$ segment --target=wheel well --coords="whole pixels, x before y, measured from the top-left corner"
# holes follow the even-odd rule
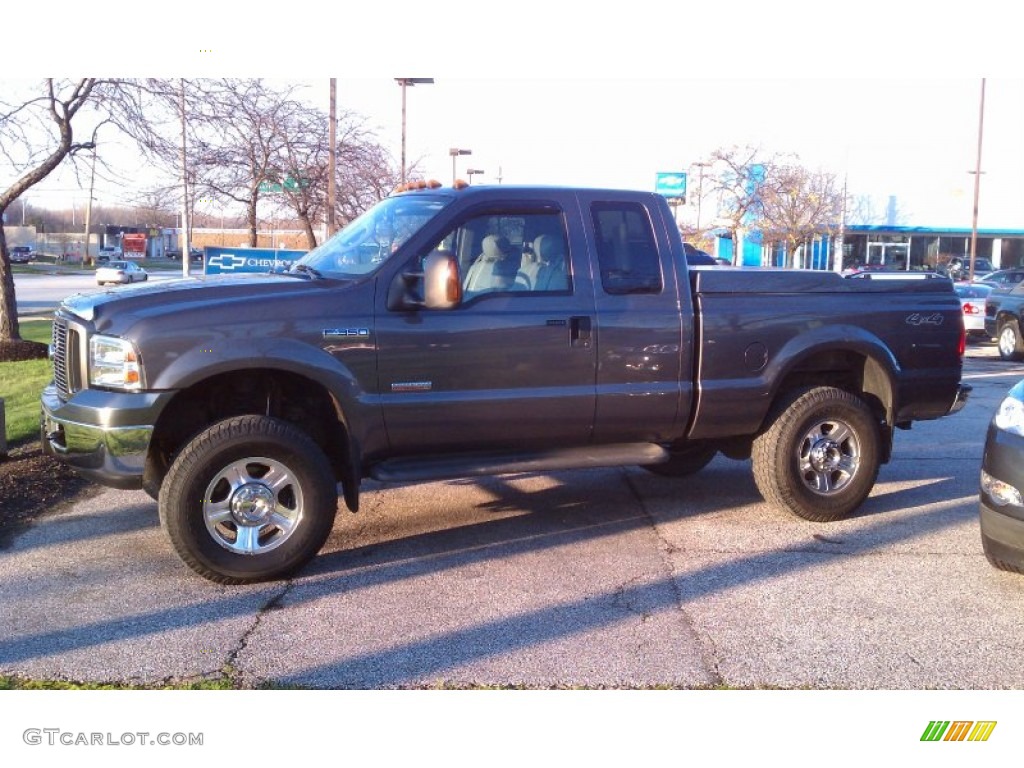
[[[997,312],[997,317],[996,322],[997,330],[1001,330],[1004,325],[1011,321],[1019,325],[1019,322],[1017,314],[1010,311],[1002,310]]]
[[[892,425],[895,412],[893,386],[887,371],[877,360],[864,354],[847,350],[820,352],[802,360],[784,376],[776,390],[775,399],[794,389],[811,386],[832,386],[862,397],[880,422]]]
[[[179,451],[193,437],[214,423],[231,417],[245,415],[266,415],[290,422],[310,436],[326,454],[338,478],[342,477],[348,462],[348,438],[337,403],[327,389],[317,382],[291,372],[269,369],[249,369],[214,376],[179,392],[163,411],[156,424],[146,467],[146,482],[156,489]]]

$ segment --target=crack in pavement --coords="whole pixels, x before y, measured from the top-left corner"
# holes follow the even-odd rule
[[[702,637],[700,632],[696,628],[692,618],[685,608],[685,600],[668,554],[680,550],[668,542],[629,473],[625,470],[619,470],[629,490],[639,505],[644,517],[648,520],[658,542],[662,563],[672,590],[678,610],[688,631],[693,637],[700,651],[701,663],[712,682],[716,686],[723,685],[725,681],[720,673],[717,653],[711,636]]]
[[[247,648],[250,640],[259,627],[264,616],[270,612],[281,608],[283,600],[295,587],[295,580],[290,578],[278,593],[270,597],[264,605],[256,610],[252,624],[242,633],[236,646],[229,651],[221,668],[229,677],[234,677],[237,673],[236,663],[239,655]]]

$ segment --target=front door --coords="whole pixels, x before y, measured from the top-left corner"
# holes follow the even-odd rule
[[[585,443],[590,439],[595,407],[594,298],[584,246],[569,234],[579,229],[575,210],[532,209],[516,204],[467,215],[453,226],[434,247],[458,256],[465,292],[463,304],[453,310],[388,311],[379,304],[376,318],[379,384],[386,428],[393,449],[410,453],[427,448],[450,451],[534,449]]]

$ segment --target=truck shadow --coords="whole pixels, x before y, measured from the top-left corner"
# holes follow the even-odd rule
[[[762,504],[745,466],[718,460],[701,475],[682,481],[665,480],[637,470],[587,471],[546,475],[490,478],[470,482],[471,490],[484,490],[483,498],[449,514],[427,531],[419,520],[387,522],[373,507],[392,492],[422,493],[424,486],[371,490],[367,495],[367,516],[340,517],[328,549],[289,583],[230,589],[206,583],[180,567],[180,600],[156,604],[125,600],[118,584],[109,584],[110,618],[95,619],[97,606],[91,604],[87,619],[70,627],[8,635],[0,646],[0,663],[6,671],[23,662],[176,631],[192,633],[270,609],[289,610],[338,594],[357,598],[367,590],[526,555],[535,555],[627,534],[655,535],[654,527],[725,513],[762,519],[779,515],[778,526],[788,529],[784,545],[731,555],[727,561],[703,566],[682,577],[666,576],[593,594],[556,605],[518,612],[421,637],[391,637],[386,649],[353,653],[328,663],[312,663],[277,678],[280,682],[334,688],[396,688],[445,673],[473,660],[484,660],[554,640],[571,638],[623,620],[641,610],[654,615],[740,586],[815,567],[832,558],[862,555],[958,526],[976,515],[976,505],[962,502],[914,515],[912,520],[890,518],[888,513],[963,494],[961,480],[923,475],[917,487],[880,491],[866,503],[863,513],[833,538],[828,527],[790,519]],[[156,505],[143,503],[129,509],[82,518],[55,534],[63,544],[96,536],[136,531],[156,524]],[[165,560],[174,558],[167,544],[167,556],[158,563],[138,563],[130,570],[143,574],[151,567],[163,578],[179,579]],[[356,616],[336,615],[330,621],[334,632],[343,633]],[[41,537],[28,546],[46,546],[55,540]],[[454,483],[456,501],[463,498],[461,481]],[[145,553],[125,551],[124,558],[145,557]],[[62,589],[54,577],[51,589]]]

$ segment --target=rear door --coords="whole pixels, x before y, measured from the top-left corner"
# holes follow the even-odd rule
[[[443,311],[389,311],[386,307],[386,286],[379,290],[377,328],[380,389],[387,432],[393,449],[401,451],[541,448],[583,444],[590,440],[595,408],[594,294],[579,213],[572,196],[540,202],[491,203],[462,213],[437,241],[402,268],[408,269],[433,249],[444,249],[458,256],[464,283],[472,281],[472,288],[459,308]],[[533,279],[545,269],[549,279]],[[544,253],[535,253],[534,244],[542,245]]]
[[[588,226],[591,251],[596,254],[595,292],[597,309],[597,409],[595,419],[595,440],[602,442],[646,440],[664,442],[683,435],[694,391],[690,380],[694,345],[693,312],[684,264],[677,263],[672,253],[682,253],[682,244],[674,223],[666,220],[662,210],[645,196],[620,197],[596,191],[580,193],[582,214]]]

